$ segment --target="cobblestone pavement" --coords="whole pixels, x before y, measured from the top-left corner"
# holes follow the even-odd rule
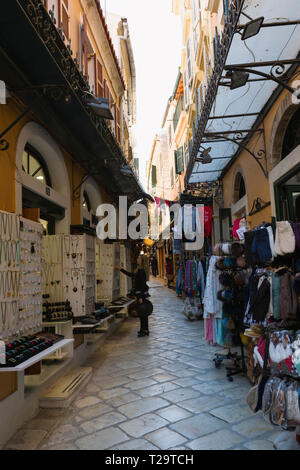
[[[182,314],[182,302],[173,291],[168,289],[158,280],[151,281],[151,299],[154,304],[154,312],[150,320],[150,337],[137,338],[138,320],[130,317],[85,364],[93,368],[93,378],[68,410],[40,410],[39,414],[16,433],[7,445],[7,449],[93,450],[97,449],[144,450],[171,449],[220,450],[224,449],[251,450],[273,450],[273,440],[280,434],[279,429],[269,424],[260,413],[254,415],[248,408],[245,397],[250,385],[246,377],[237,376],[232,383],[226,379],[224,364],[220,369],[216,369],[212,360],[215,353],[222,349],[208,346],[203,338],[203,322],[188,322]]]

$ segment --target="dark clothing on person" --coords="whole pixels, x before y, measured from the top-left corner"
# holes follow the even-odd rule
[[[134,273],[129,272],[121,268],[120,272],[132,278],[133,278],[134,284],[134,290],[137,297],[137,298],[141,298],[145,297],[146,293],[148,292],[149,288],[147,284],[147,278],[146,273],[144,269],[139,269]]]
[[[152,274],[155,278],[158,274],[158,265],[157,260],[156,258],[152,258],[151,262]]]
[[[140,298],[144,300],[148,296],[149,296],[148,292],[149,288],[147,284],[147,278],[146,273],[144,269],[138,269],[135,273],[131,273],[121,268],[120,272],[134,279],[134,290],[138,303]],[[148,314],[139,314],[140,322],[140,332],[147,332],[149,335],[148,324]]]

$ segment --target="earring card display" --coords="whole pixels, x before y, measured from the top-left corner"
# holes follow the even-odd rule
[[[114,269],[116,266],[120,266],[120,243],[107,244],[101,243],[100,248],[100,253],[96,256],[99,256],[96,263],[97,265],[97,279],[98,275],[102,282],[98,285],[97,292],[97,301],[110,302],[120,297],[120,273]]]
[[[95,260],[95,241],[94,237],[87,235],[57,235],[43,238],[43,289],[44,295],[49,295],[48,302],[55,303],[66,301],[70,302],[74,316],[77,317],[88,315],[94,311],[95,301],[95,287],[96,283]]]
[[[44,295],[49,295],[49,302],[59,302],[66,297],[63,291],[62,275],[63,269],[63,235],[56,235],[54,236],[44,236],[42,243],[42,256],[43,278],[43,291]]]
[[[96,298],[95,292],[96,280],[95,240],[94,237],[87,235],[65,235],[63,242],[63,286],[65,295],[71,304],[73,313],[75,317],[80,317],[89,315],[94,311]]]
[[[42,280],[41,257],[42,228],[41,224],[33,222],[10,213],[0,212],[0,339],[5,341],[17,339],[25,335],[31,335],[42,330]]]
[[[131,261],[131,253],[130,249],[123,245],[121,245],[120,250],[120,266],[124,269],[129,272],[131,272],[132,268]],[[132,287],[132,279],[129,277],[121,274],[120,279],[120,288],[121,296],[127,296],[127,294],[131,291]]]
[[[42,312],[43,296],[42,267],[42,225],[20,217],[20,251],[21,255],[20,270],[19,310],[20,324],[21,322],[19,335],[30,335],[42,331]]]
[[[20,223],[19,219],[16,215],[0,211],[0,339],[7,340],[18,335],[20,326],[19,309],[20,271]]]

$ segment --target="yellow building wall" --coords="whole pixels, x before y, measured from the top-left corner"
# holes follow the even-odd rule
[[[20,121],[5,137],[9,144],[9,148],[5,151],[0,151],[0,210],[14,213],[16,210],[15,187],[15,182],[18,175],[16,172],[16,148],[20,132],[27,122],[36,120],[33,115],[28,114],[28,116]],[[70,154],[57,142],[63,155],[68,174],[70,185],[70,193],[72,199],[73,189],[80,185],[82,180],[86,174],[86,170],[78,164],[74,162]],[[12,123],[23,111],[24,107],[10,99],[7,105],[0,106],[0,130],[2,131]],[[81,218],[80,191],[71,202],[71,225],[78,225],[82,223]],[[98,184],[99,191],[101,195],[103,202],[109,202],[112,200],[102,187]]]
[[[4,138],[8,140],[9,144],[8,150],[0,153],[0,210],[11,212],[16,212],[15,188],[16,168],[16,147],[19,135],[25,124],[30,121],[37,121],[33,114],[29,114],[19,122]],[[69,4],[69,13],[70,19],[69,24],[69,28],[71,40],[71,47],[74,59],[79,52],[79,25],[84,13],[81,4],[79,0],[72,0]],[[68,173],[70,184],[70,193],[72,199],[73,189],[79,186],[86,172],[82,167],[74,162],[71,156],[65,149],[60,146],[65,162]],[[7,105],[0,106],[0,133],[7,127],[21,114],[24,109],[23,105],[16,102],[10,99]],[[114,100],[119,103],[121,97],[117,96],[111,82],[101,56],[100,50],[94,39],[91,29],[87,24],[89,38],[98,58],[102,62],[104,77],[108,83]],[[80,198],[76,194],[71,203],[71,224],[76,225],[81,224],[81,217]],[[104,202],[111,202],[110,196],[98,185],[100,193]],[[56,135],[53,135],[54,140]]]
[[[244,174],[246,187],[248,206],[249,213],[251,210],[255,199],[259,197],[266,202],[270,202],[270,189],[269,180],[264,175],[258,164],[246,151],[242,151],[239,157],[229,170],[223,179],[224,195],[224,208],[230,208],[234,202],[233,197],[233,193],[235,172],[238,166],[242,169]],[[277,111],[288,92],[285,90],[275,102],[265,119],[263,124],[265,133],[266,153],[268,172],[270,169],[270,145],[273,125]],[[271,222],[272,212],[271,205],[256,214],[246,217],[252,228],[263,222]],[[257,135],[253,137],[248,146],[249,150],[253,148],[254,144],[257,140]],[[263,142],[261,137],[256,146],[256,150],[263,148]]]

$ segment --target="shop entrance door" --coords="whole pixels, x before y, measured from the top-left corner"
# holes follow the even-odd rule
[[[44,235],[55,235],[55,229],[56,221],[62,220],[65,216],[65,208],[58,205],[36,193],[24,187],[22,189],[22,205],[23,209],[40,208],[40,221],[44,228]]]
[[[274,187],[275,191],[276,206],[276,210],[277,220],[300,221],[300,166],[298,165],[297,167],[286,174],[280,180],[276,182]]]

